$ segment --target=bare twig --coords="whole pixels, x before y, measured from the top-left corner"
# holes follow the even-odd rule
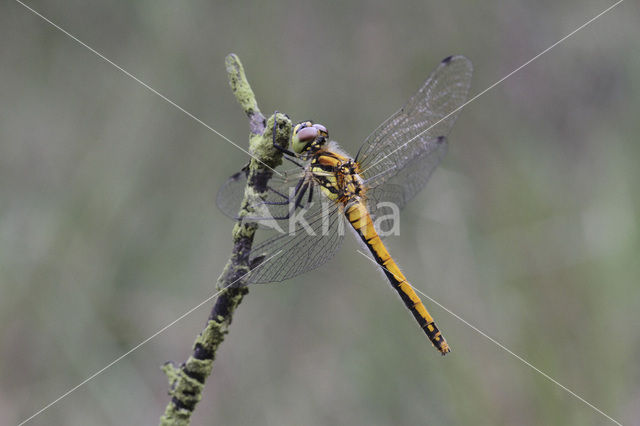
[[[169,379],[171,399],[160,421],[160,425],[188,425],[195,407],[200,400],[205,381],[212,371],[216,352],[228,331],[235,311],[248,291],[243,282],[243,276],[250,270],[249,257],[257,225],[253,222],[247,222],[241,219],[234,226],[232,236],[233,246],[230,257],[217,283],[218,287],[226,289],[218,298],[212,310],[205,328],[198,336],[193,347],[193,352],[186,362],[176,366],[172,361],[162,366]],[[250,134],[250,153],[254,156],[249,165],[249,173],[243,201],[237,217],[242,218],[247,216],[249,207],[256,199],[265,197],[267,183],[273,173],[272,169],[281,164],[282,154],[273,147],[273,132],[275,128],[277,143],[282,146],[288,146],[291,129],[291,122],[285,114],[276,114],[267,121],[260,111],[253,92],[246,78],[241,62],[235,54],[229,54],[225,61],[230,85],[235,96],[249,118]]]

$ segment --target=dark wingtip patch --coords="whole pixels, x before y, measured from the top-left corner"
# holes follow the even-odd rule
[[[441,61],[443,64],[447,64],[450,63],[453,57],[453,55],[451,56],[449,56],[445,58]]]
[[[438,136],[437,141],[438,144],[441,144],[445,142],[446,138],[447,137],[440,135],[442,136]]]

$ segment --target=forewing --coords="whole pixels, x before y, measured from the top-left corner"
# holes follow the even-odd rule
[[[411,160],[397,173],[377,186],[369,189],[366,194],[367,205],[374,219],[383,216],[393,215],[393,208],[386,203],[391,203],[401,209],[425,186],[431,175],[446,154],[448,147],[446,138],[442,137],[423,145],[424,150],[421,154]],[[390,229],[392,224],[391,220],[397,220],[397,218],[391,218],[387,220],[377,222],[383,233]]]
[[[371,187],[376,187],[397,174],[416,158],[421,158],[425,155],[439,155],[440,149],[435,146],[440,138],[448,135],[468,95],[472,72],[471,62],[463,56],[453,56],[442,61],[415,95],[411,97],[407,104],[378,127],[365,141],[356,158],[360,164],[363,175]]]

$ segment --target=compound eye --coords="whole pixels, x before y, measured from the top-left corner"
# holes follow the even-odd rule
[[[314,124],[313,127],[315,127],[321,133],[328,134],[326,127],[320,124]]]
[[[317,137],[318,133],[318,129],[314,127],[306,127],[298,131],[297,136],[299,141],[304,142],[312,141],[313,140]]]

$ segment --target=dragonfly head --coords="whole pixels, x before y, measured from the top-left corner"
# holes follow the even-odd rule
[[[328,140],[328,132],[325,126],[309,121],[305,121],[297,124],[294,128],[292,133],[291,148],[295,153],[300,154],[306,152],[314,152],[321,148]]]

